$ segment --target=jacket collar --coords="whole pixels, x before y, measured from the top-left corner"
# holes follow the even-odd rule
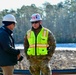
[[[11,35],[13,32],[5,26],[2,26],[2,30],[3,28],[7,33]]]

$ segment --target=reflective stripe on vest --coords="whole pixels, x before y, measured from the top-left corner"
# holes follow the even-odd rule
[[[37,36],[37,39],[36,38],[33,31],[29,30],[27,33],[27,38],[29,43],[29,47],[27,51],[27,54],[30,55],[47,55],[48,52],[47,47],[50,45],[47,44],[48,36],[48,30],[44,28],[43,27]],[[37,40],[37,41],[36,43],[35,40]],[[35,48],[36,48],[36,49],[35,50]]]
[[[37,44],[37,48],[41,47],[39,48],[45,48],[49,46],[47,43],[47,45],[43,44]],[[35,48],[35,43],[34,45],[30,45],[29,47],[31,48]]]

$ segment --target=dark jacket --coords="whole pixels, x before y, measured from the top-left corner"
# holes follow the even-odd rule
[[[53,55],[53,54],[55,51],[56,45],[56,41],[54,36],[52,32],[49,30],[48,38],[47,43],[48,41],[49,47],[46,49],[48,50],[48,54],[43,56],[44,55],[40,56],[42,55],[38,56],[36,56],[37,58],[35,59],[39,58],[37,59],[43,59],[50,60]],[[28,57],[27,52],[29,45],[27,38],[27,35],[25,35],[24,40],[24,48],[27,59],[33,59],[33,57],[36,57],[34,56],[29,56]],[[38,34],[42,28],[41,24],[39,28],[35,30],[34,28],[30,29],[35,33],[36,38]]]
[[[17,64],[17,55],[20,54],[20,51],[15,49],[14,46],[15,48],[14,44],[14,40],[12,36],[12,31],[7,28],[4,26],[0,28],[0,66],[9,66]]]

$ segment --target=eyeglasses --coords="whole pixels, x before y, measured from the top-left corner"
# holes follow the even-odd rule
[[[36,22],[31,22],[32,24],[36,23],[35,24],[40,22],[38,21],[34,21]]]

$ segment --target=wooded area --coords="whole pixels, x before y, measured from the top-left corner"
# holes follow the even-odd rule
[[[32,14],[35,13],[40,13],[42,17],[43,21],[42,20],[43,24],[41,24],[45,27],[46,27],[52,31],[56,38],[57,43],[76,43],[76,0],[67,0],[63,3],[64,2],[61,2],[56,5],[51,5],[51,4],[47,2],[43,4],[43,7],[37,7],[35,6],[37,5],[33,4],[30,6],[26,6],[24,5],[20,8],[16,10],[11,9],[11,10],[6,9],[1,11],[0,12],[0,26],[2,26],[2,19],[5,14],[10,13],[14,15],[15,15],[16,19],[17,19],[17,23],[15,29],[14,28],[14,33],[15,43],[20,44],[18,43],[23,43],[24,41],[24,35],[25,35],[27,30],[31,28],[31,26],[30,19]]]

